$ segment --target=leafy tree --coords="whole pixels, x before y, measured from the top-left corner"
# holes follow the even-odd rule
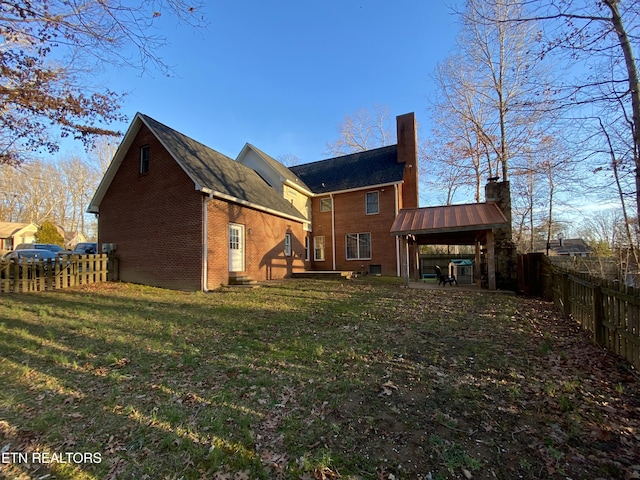
[[[157,53],[165,42],[164,38],[149,33],[164,11],[168,10],[184,22],[199,24],[196,9],[184,0],[143,0],[136,4],[129,4],[116,0],[76,0],[72,1],[50,0],[0,0],[0,144],[0,164],[20,164],[28,157],[28,153],[40,150],[55,152],[59,148],[54,132],[64,137],[70,136],[89,144],[98,135],[112,135],[116,133],[107,126],[113,122],[125,120],[119,109],[124,96],[93,84],[95,73],[106,63],[145,70],[151,64],[165,72],[169,70]],[[131,46],[137,50],[137,55],[131,55]]]
[[[49,221],[45,221],[40,228],[36,234],[36,239],[38,243],[43,243],[56,244],[64,247],[64,239],[58,231],[56,227],[53,223]]]

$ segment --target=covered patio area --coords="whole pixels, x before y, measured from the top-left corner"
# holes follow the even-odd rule
[[[495,202],[405,209],[400,210],[391,228],[391,234],[399,237],[401,257],[401,272],[406,287],[413,272],[415,280],[419,274],[418,257],[419,245],[471,245],[475,247],[475,262],[478,267],[481,263],[481,255],[485,253],[487,287],[491,290],[496,290],[496,268],[494,230],[507,227],[507,219]]]

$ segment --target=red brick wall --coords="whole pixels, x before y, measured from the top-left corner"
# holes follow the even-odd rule
[[[380,265],[382,275],[397,276],[396,240],[390,233],[390,229],[395,217],[395,190],[392,185],[383,189],[366,189],[334,195],[335,223],[336,269],[340,270],[361,271],[369,271],[371,265]],[[316,270],[331,270],[333,266],[331,212],[319,212],[320,197],[313,199],[313,236],[325,235],[325,262],[312,262],[312,268]],[[346,235],[352,233],[371,233],[371,260],[346,260]],[[365,215],[366,192],[379,191],[379,214]]]
[[[143,125],[131,145],[100,206],[98,235],[100,243],[116,243],[116,253],[119,258],[119,279],[124,281],[177,289],[196,290],[201,289],[202,255],[202,205],[204,197],[194,189],[194,184],[147,128]],[[144,176],[139,173],[140,147],[150,145],[149,173]]]
[[[256,281],[285,278],[295,271],[303,271],[305,267],[304,231],[300,223],[214,198],[208,202],[208,273],[208,288],[212,289],[228,283],[229,276],[228,231],[229,222],[244,225],[245,235],[245,271],[236,274],[243,274]],[[285,256],[284,250],[285,233],[291,233],[292,241],[292,256]]]
[[[312,232],[309,232],[310,238],[309,242],[310,248],[310,269],[315,270],[333,270],[331,243],[332,239],[332,219],[331,212],[320,212],[320,200],[326,196],[312,198]],[[325,236],[325,261],[318,261],[314,260],[314,236]]]
[[[418,166],[417,133],[415,117],[413,113],[397,116],[398,163],[405,163],[405,169],[403,177],[403,191],[402,196],[403,202],[403,208],[417,208],[419,205],[418,180]]]

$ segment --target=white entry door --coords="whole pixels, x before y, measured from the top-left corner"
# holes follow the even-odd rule
[[[245,270],[244,260],[244,244],[245,240],[244,233],[244,226],[242,225],[230,223],[229,226],[229,272],[241,272]]]

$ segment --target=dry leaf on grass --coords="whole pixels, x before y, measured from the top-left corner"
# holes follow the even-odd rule
[[[392,395],[393,391],[398,390],[398,388],[393,382],[389,381],[380,386],[382,390],[379,394],[379,396],[388,396]]]
[[[332,480],[339,479],[340,475],[327,467],[322,467],[324,468],[319,468],[314,471],[314,480]]]

